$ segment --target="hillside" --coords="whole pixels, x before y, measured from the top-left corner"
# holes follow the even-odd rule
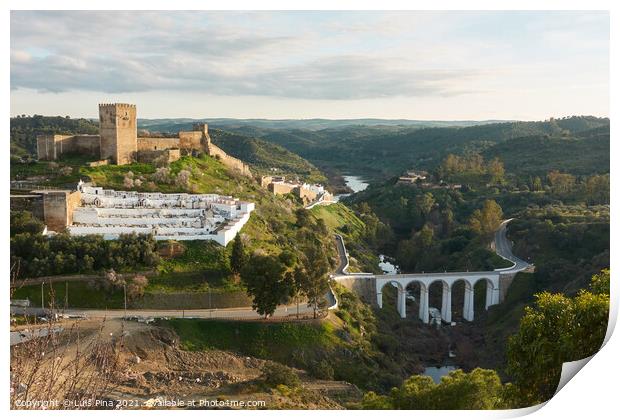
[[[32,155],[36,155],[36,136],[43,134],[98,134],[99,130],[98,124],[88,119],[73,119],[68,117],[54,116],[56,117],[35,115],[30,117],[23,116],[15,117],[10,119],[10,135],[11,155],[19,156]]]
[[[303,158],[276,144],[264,140],[237,134],[231,133],[216,129],[210,129],[210,135],[213,142],[227,153],[248,163],[259,173],[272,173],[272,168],[277,169],[277,173],[299,176],[310,182],[325,182],[325,178],[316,167]]]
[[[545,175],[552,170],[558,170],[579,175],[588,175],[594,173],[608,173],[610,168],[610,161],[609,156],[610,144],[609,125],[597,129],[564,136],[537,135],[512,139],[485,149],[482,155],[488,158],[498,157],[504,162],[506,170],[518,174],[528,174]]]
[[[411,168],[432,169],[449,153],[459,154],[468,151],[482,151],[512,139],[533,136],[551,136],[556,137],[576,135],[581,132],[598,128],[608,133],[609,120],[595,117],[572,117],[540,122],[514,122],[489,124],[466,127],[419,128],[413,127],[368,127],[360,126],[313,131],[305,130],[280,130],[263,135],[262,138],[276,143],[309,160],[322,169],[328,168],[337,169],[343,173],[358,175],[374,179],[384,179]]]

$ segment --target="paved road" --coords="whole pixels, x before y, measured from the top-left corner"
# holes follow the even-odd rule
[[[129,309],[125,312],[128,317],[152,318],[160,318],[164,317],[175,318],[200,318],[207,319],[211,318],[238,319],[257,319],[264,318],[251,308],[245,307],[238,308],[211,309],[174,310],[150,309]],[[110,309],[106,310],[96,309],[67,309],[69,310],[57,312],[70,316],[78,316],[102,318],[122,318],[126,315],[123,309]],[[297,305],[279,306],[272,317],[278,318],[295,318],[297,313]],[[11,313],[18,315],[22,314],[35,315],[41,315],[45,312],[38,308],[31,308],[11,307]],[[314,311],[304,303],[300,303],[299,308],[299,312],[300,316],[311,315]]]
[[[347,254],[343,239],[341,235],[335,234],[335,240],[336,246],[339,258],[339,264],[337,268],[334,273],[336,275],[348,275],[347,270],[349,263]]]
[[[517,257],[512,252],[512,245],[506,235],[507,225],[513,219],[507,219],[502,222],[496,232],[493,240],[491,246],[499,256],[513,263],[512,267],[497,269],[493,272],[500,272],[505,274],[509,274],[519,272],[531,267],[531,265]],[[335,278],[347,276],[348,277],[377,277],[370,273],[350,273],[345,269],[348,265],[348,256],[345,248],[343,239],[340,235],[336,235],[336,240],[337,248],[340,259],[340,263],[338,268],[334,274]],[[382,278],[394,277],[396,279],[400,277],[405,277],[413,273],[399,274],[381,275]],[[460,273],[456,272],[452,272],[448,274],[474,275],[478,274],[482,275],[488,272],[466,272]],[[439,273],[414,273],[418,276],[426,276],[433,277]]]
[[[508,223],[513,219],[509,219],[502,222],[498,230],[496,231],[492,246],[497,254],[501,257],[513,263],[513,267],[495,270],[498,271],[509,273],[521,271],[530,267],[530,264],[520,259],[512,253],[512,244],[508,239],[506,235],[507,227]]]

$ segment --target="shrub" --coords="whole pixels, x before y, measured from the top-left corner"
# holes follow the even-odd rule
[[[262,369],[262,373],[264,378],[264,382],[270,387],[275,388],[279,385],[284,385],[289,388],[295,388],[300,386],[301,382],[297,374],[289,367],[275,362],[266,362]]]
[[[334,376],[334,370],[331,364],[326,360],[324,359],[320,361],[313,363],[310,367],[310,372],[315,378],[320,379],[329,380],[333,380]]]

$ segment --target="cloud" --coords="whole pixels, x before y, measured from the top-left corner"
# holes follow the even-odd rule
[[[110,93],[165,91],[195,92],[216,95],[248,95],[303,99],[334,99],[339,100],[402,97],[455,96],[481,91],[500,74],[506,79],[513,60],[526,60],[514,51],[492,40],[484,30],[483,22],[492,21],[495,28],[501,26],[501,19],[485,14],[475,29],[467,29],[468,19],[456,14],[434,13],[384,13],[180,12],[134,11],[114,12],[12,11],[11,16],[11,89],[34,89],[44,92],[92,91]],[[520,25],[514,40],[529,48],[527,31]],[[553,48],[547,57],[550,62],[559,62]],[[545,68],[535,63],[538,73]]]
[[[363,51],[351,55],[347,51],[331,53],[325,44],[330,38],[318,35],[316,31],[281,31],[267,15],[257,26],[248,14],[232,13],[227,16],[201,13],[115,12],[13,12],[11,39],[11,77],[13,89],[28,88],[52,92],[87,90],[111,93],[169,90],[201,91],[209,94],[270,96],[318,99],[354,99],[406,95],[412,96],[462,93],[464,89],[455,87],[458,83],[475,76],[476,72],[470,69],[448,70],[419,68],[414,61],[392,56],[383,56],[375,51]],[[372,33],[373,28],[386,27],[381,20],[381,25],[361,24],[352,27],[357,32]],[[45,51],[45,54],[30,54],[30,50]]]

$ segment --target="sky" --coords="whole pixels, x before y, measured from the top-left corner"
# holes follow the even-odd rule
[[[11,11],[11,114],[69,115],[73,117],[97,117],[97,103],[122,102],[137,104],[139,118],[236,118],[299,119],[400,118],[422,120],[474,120],[505,119],[537,120],[572,115],[609,116],[609,16],[608,12],[560,11],[435,12],[421,11],[395,12],[358,11],[352,12],[76,11]]]

